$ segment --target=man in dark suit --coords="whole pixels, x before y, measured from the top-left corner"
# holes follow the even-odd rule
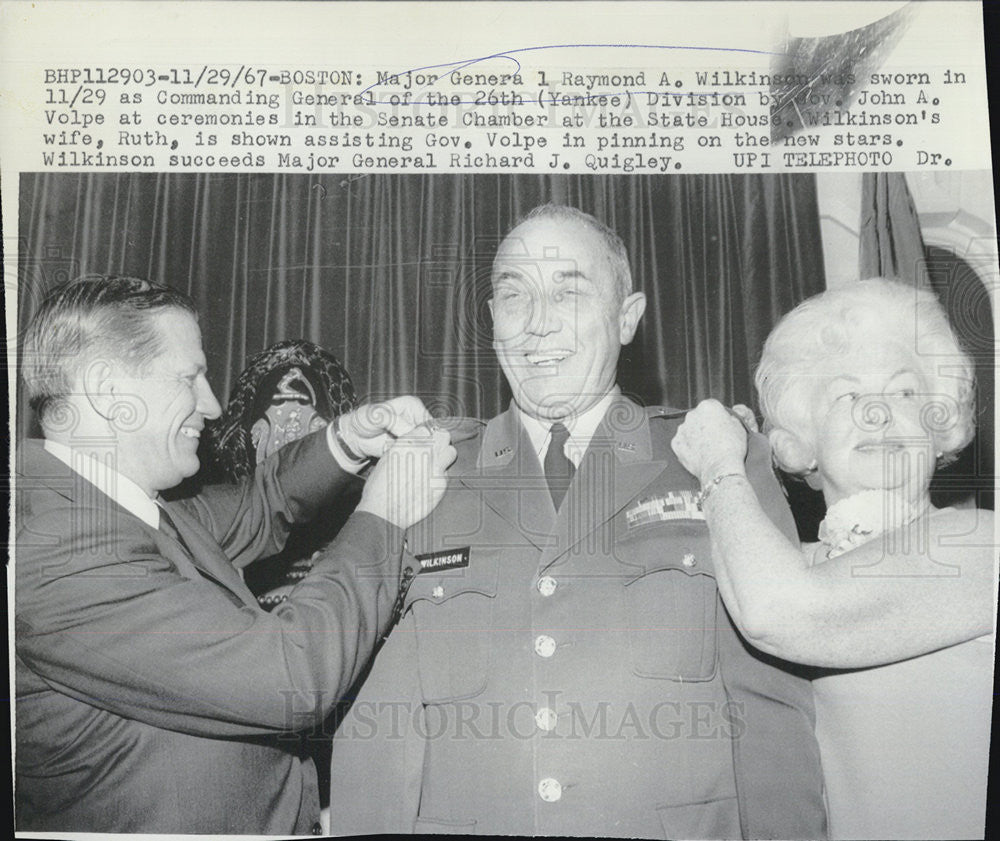
[[[91,277],[61,287],[44,301],[25,334],[21,372],[46,438],[18,446],[16,483],[16,827],[20,830],[169,833],[307,834],[320,832],[315,770],[287,733],[319,723],[359,674],[386,626],[398,591],[402,531],[427,514],[443,493],[443,471],[454,455],[446,434],[413,428],[429,419],[419,399],[401,398],[344,415],[338,423],[279,450],[244,483],[167,503],[158,494],[197,472],[199,433],[220,408],[209,386],[196,313],[191,299],[166,287],[131,278]],[[355,479],[352,474],[401,434],[368,479],[356,512],[289,600],[270,615],[259,607],[236,568],[281,549],[290,524],[310,518]]]
[[[711,544],[698,501],[704,490],[679,464],[669,445],[683,414],[658,407],[644,409],[622,395],[615,383],[620,348],[632,340],[646,302],[633,288],[627,255],[618,235],[592,217],[567,207],[545,206],[530,213],[500,245],[492,274],[494,347],[513,393],[513,405],[459,447],[445,498],[430,518],[407,532],[407,547],[419,569],[406,597],[402,622],[381,649],[350,713],[334,737],[330,825],[336,833],[408,832],[687,838],[820,838],[826,832],[810,685],[747,647],[729,620],[715,584]],[[747,473],[775,522],[792,537],[795,529],[770,466],[766,444],[757,437]]]

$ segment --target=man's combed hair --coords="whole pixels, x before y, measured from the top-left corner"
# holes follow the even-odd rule
[[[571,221],[583,225],[598,234],[607,252],[620,297],[623,301],[633,290],[633,281],[628,254],[622,238],[611,228],[590,214],[571,206],[548,203],[536,207],[523,217],[518,224],[538,219],[551,219],[561,221]]]
[[[101,358],[111,360],[135,373],[141,373],[162,350],[161,337],[150,316],[167,309],[180,309],[198,317],[194,302],[185,294],[164,285],[133,277],[100,275],[86,275],[54,289],[44,300],[28,325],[21,344],[21,371],[27,390],[29,404],[42,422],[55,403],[69,396],[74,382],[87,365]]]
[[[825,359],[863,350],[871,336],[889,337],[911,351],[930,389],[930,402],[922,422],[934,435],[936,446],[946,456],[964,448],[974,437],[974,368],[958,342],[942,306],[933,291],[879,278],[856,282],[815,295],[784,316],[766,340],[755,381],[767,429],[784,429],[812,448],[815,443],[813,405],[817,366]],[[790,473],[805,473],[809,464],[780,464]]]

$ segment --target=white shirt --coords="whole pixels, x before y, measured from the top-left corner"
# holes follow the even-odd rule
[[[136,484],[113,468],[110,463],[104,462],[80,449],[71,448],[62,443],[46,439],[44,449],[123,508],[154,528],[159,528],[159,509],[155,500],[149,496]],[[109,449],[109,462],[113,451]]]
[[[345,472],[356,475],[364,468],[368,466],[369,461],[365,460],[361,462],[352,461],[346,454],[337,439],[334,427],[334,421],[327,423],[326,436],[327,443],[331,453],[338,464]]]
[[[127,511],[155,529],[159,529],[160,517],[158,500],[149,496],[138,485],[106,463],[88,453],[53,440],[45,439],[44,449]],[[344,471],[355,474],[366,465],[354,463],[347,459],[332,432],[332,423],[327,428],[326,440],[333,457]]]
[[[578,468],[596,430],[614,399],[620,394],[620,389],[616,385],[612,390],[592,406],[579,415],[561,420],[563,424],[569,431],[570,435],[564,447],[564,455]],[[518,407],[518,413],[540,463],[544,465],[544,459],[551,441],[551,427],[554,422],[543,421],[528,415]]]

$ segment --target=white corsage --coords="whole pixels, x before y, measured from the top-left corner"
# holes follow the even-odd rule
[[[820,542],[828,546],[827,557],[833,558],[867,542],[881,534],[903,527],[918,518],[926,509],[926,505],[914,505],[894,491],[873,489],[854,494],[833,504],[828,510],[825,518],[819,527],[818,534]]]

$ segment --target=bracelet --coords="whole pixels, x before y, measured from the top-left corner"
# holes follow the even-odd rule
[[[696,494],[695,499],[696,504],[699,511],[703,510],[703,505],[715,488],[723,481],[729,478],[741,478],[746,479],[745,474],[732,472],[734,473],[727,473],[717,476],[701,488],[701,490]]]
[[[340,432],[340,414],[332,421],[332,428],[335,439],[347,460],[358,466],[366,464],[370,459],[366,456],[360,456],[353,451],[347,444]]]

